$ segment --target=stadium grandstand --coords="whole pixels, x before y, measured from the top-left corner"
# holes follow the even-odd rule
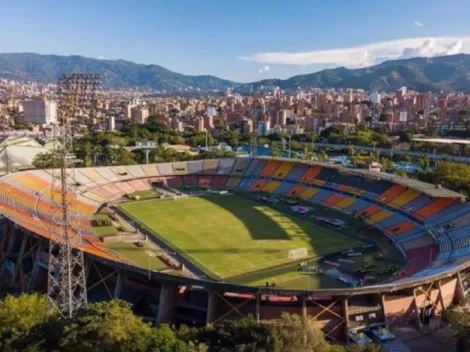
[[[71,170],[68,185],[71,217],[76,224],[77,247],[85,252],[87,264],[87,281],[89,302],[117,298],[132,301],[140,315],[158,322],[205,324],[252,314],[258,320],[276,319],[284,312],[313,316],[327,336],[336,341],[348,339],[351,333],[373,326],[391,326],[411,321],[421,327],[433,316],[437,316],[455,302],[464,300],[470,283],[468,273],[470,254],[470,205],[463,195],[438,186],[387,174],[347,168],[330,164],[271,158],[240,158],[141,165],[83,168]],[[159,193],[177,199],[191,188],[259,194],[291,200],[316,209],[326,209],[352,219],[360,219],[366,227],[376,230],[400,253],[404,269],[401,273],[383,282],[351,286],[298,289],[268,285],[241,285],[201,272],[200,267],[170,243],[158,241],[168,265],[156,268],[121,251],[126,243],[117,243],[115,239],[100,238],[93,229],[97,215],[129,195],[140,194],[157,189]],[[52,170],[31,170],[7,175],[0,179],[0,278],[20,291],[45,291],[47,271],[49,265],[48,241],[56,241],[54,227]],[[300,245],[291,249],[285,260],[307,255],[308,250]],[[156,210],[150,216],[158,221],[160,212]],[[334,272],[342,272],[340,259]],[[126,250],[133,253],[141,249],[137,246]],[[176,207],[183,204],[182,200],[171,203]],[[129,236],[140,236],[131,230]]]

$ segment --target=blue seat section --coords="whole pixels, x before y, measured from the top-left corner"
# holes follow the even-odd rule
[[[463,256],[467,256],[470,255],[470,246],[466,246],[468,247],[458,248],[460,249],[454,249],[451,253],[450,260],[455,259]]]
[[[202,174],[203,166],[203,161],[195,161],[187,163],[188,165],[188,173],[191,174]]]
[[[432,200],[429,196],[421,195],[411,202],[405,205],[400,208],[401,209],[408,213],[413,213],[415,212],[426,205],[432,201]]]
[[[267,163],[267,161],[265,160],[260,160],[260,162],[258,163],[253,171],[252,177],[253,176],[259,176],[261,172]]]
[[[280,186],[278,187],[274,193],[283,196],[288,194],[286,193],[296,185],[289,182],[282,182]]]
[[[298,182],[300,177],[308,170],[309,166],[304,164],[296,164],[290,171],[287,176],[286,179],[290,181]]]
[[[439,246],[439,251],[442,252],[450,252],[452,249],[452,243],[448,235],[446,234],[444,234],[437,237],[437,243]]]
[[[341,186],[341,184],[333,183],[335,182],[327,182],[321,187],[323,187],[335,190]]]
[[[356,199],[356,202],[349,207],[348,207],[342,210],[352,214],[355,213],[356,213],[372,205],[372,203],[362,199]]]
[[[469,205],[462,203],[454,204],[426,219],[426,222],[436,226],[441,224],[445,224],[462,215],[469,211]]]
[[[458,217],[454,219],[450,222],[451,227],[455,228],[459,228],[470,224],[470,211],[464,213]],[[469,204],[465,206],[470,209],[470,204]]]
[[[258,165],[261,161],[261,160],[256,159],[252,159],[251,163],[250,164],[246,169],[244,176],[246,177],[250,177],[252,176],[254,171]]]
[[[334,194],[334,192],[323,189],[318,189],[318,191],[315,195],[307,200],[317,204],[321,204],[323,201],[329,197]]]
[[[454,247],[455,248],[459,248],[463,247],[468,246],[470,245],[470,225],[468,225],[461,228],[455,230],[449,231],[447,235],[448,235],[451,240],[453,241]]]
[[[404,216],[400,214],[396,213],[394,213],[391,217],[384,219],[380,224],[386,228],[388,228],[399,223],[407,221],[408,219]]]
[[[256,182],[256,179],[255,179],[243,178],[239,184],[238,184],[237,188],[244,189],[244,190],[248,190],[251,186],[253,184]]]
[[[449,260],[451,255],[451,254],[450,250],[449,252],[439,252],[436,258],[436,261],[440,262],[444,262]]]
[[[409,231],[396,236],[395,237],[396,240],[400,243],[409,242],[428,235],[427,231],[423,228],[419,226],[415,223],[415,228]]]
[[[319,179],[328,182],[337,182],[336,179],[339,179],[341,176],[338,172],[337,170],[326,167],[323,167],[320,172],[316,177],[316,179]]]
[[[383,193],[394,184],[384,180],[374,180],[364,179],[363,184],[364,184],[362,188],[368,192],[379,195]]]
[[[217,174],[220,175],[228,175],[230,174],[232,169],[235,162],[235,159],[222,159],[220,160],[219,161],[219,167],[217,171]]]

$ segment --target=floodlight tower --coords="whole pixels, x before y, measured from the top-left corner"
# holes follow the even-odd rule
[[[57,94],[59,99],[57,115],[58,119],[57,130],[57,145],[53,153],[54,168],[52,172],[52,183],[50,195],[52,220],[50,226],[53,237],[49,242],[48,285],[48,303],[51,308],[58,310],[64,318],[72,318],[78,310],[87,303],[86,279],[83,253],[77,246],[80,242],[80,223],[81,217],[78,212],[72,210],[72,206],[74,199],[73,192],[68,191],[68,185],[74,185],[73,176],[73,135],[72,120],[76,118],[79,113],[86,113],[89,117],[93,117],[102,87],[103,78],[102,74],[88,74],[73,73],[69,74],[62,74],[59,78],[57,86]]]

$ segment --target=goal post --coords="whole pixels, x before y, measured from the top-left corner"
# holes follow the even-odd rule
[[[293,249],[288,251],[288,255],[289,259],[300,259],[308,256],[308,249],[306,248],[296,248],[298,249]]]

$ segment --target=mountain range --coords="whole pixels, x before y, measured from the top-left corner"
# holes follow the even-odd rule
[[[247,84],[241,84],[209,75],[199,75],[193,76],[176,73],[158,65],[145,65],[123,60],[107,60],[88,58],[79,56],[42,55],[34,53],[0,53],[0,78],[23,81],[29,80],[45,83],[55,83],[60,73],[75,72],[85,72],[104,73],[105,88],[131,88],[173,91],[189,88],[204,90],[224,90],[228,88],[250,89],[265,86],[278,86],[283,89],[308,88],[355,88],[369,91],[394,90],[403,86],[423,92],[444,90],[449,91],[470,91],[470,55],[464,54],[426,58],[416,58],[387,61],[375,66],[358,69],[348,69],[344,67],[323,70],[315,73],[295,76],[287,79],[269,79]]]

